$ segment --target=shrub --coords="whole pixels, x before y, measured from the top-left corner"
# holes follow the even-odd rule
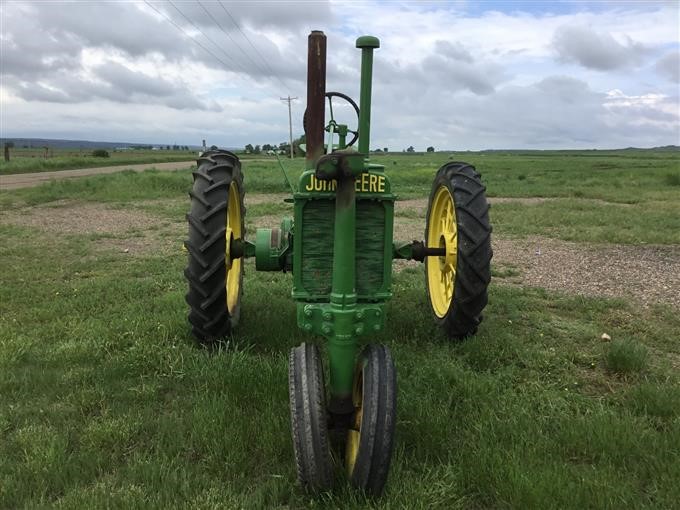
[[[101,157],[106,158],[110,157],[110,156],[109,152],[103,149],[96,149],[92,152],[92,156],[95,157]]]

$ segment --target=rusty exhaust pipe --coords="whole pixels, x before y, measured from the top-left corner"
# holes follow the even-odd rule
[[[327,38],[323,32],[314,30],[308,37],[308,55],[306,124],[305,128],[306,142],[306,169],[314,169],[317,161],[323,154],[325,118],[326,65],[326,44]]]

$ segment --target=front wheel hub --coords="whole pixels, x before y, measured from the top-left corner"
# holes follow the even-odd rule
[[[455,232],[447,231],[441,234],[440,239],[439,247],[445,251],[445,255],[438,257],[440,269],[443,272],[455,272],[456,259],[457,253],[457,241]]]

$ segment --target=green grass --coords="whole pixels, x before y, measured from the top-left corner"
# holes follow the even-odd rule
[[[680,173],[667,173],[665,177],[665,181],[667,185],[672,186],[680,186]]]
[[[432,178],[438,166],[451,159],[467,159],[478,166],[491,197],[547,197],[545,202],[528,204],[517,202],[495,204],[490,212],[496,234],[515,237],[538,235],[580,242],[635,244],[680,244],[680,189],[668,183],[669,169],[677,168],[680,158],[672,152],[643,151],[599,154],[599,152],[541,153],[501,155],[478,153],[448,155],[442,154],[412,156],[396,155],[376,156],[374,160],[385,165],[396,193],[402,198],[420,198],[428,195]],[[0,207],[9,208],[24,204],[33,205],[65,198],[93,201],[131,203],[146,199],[181,198],[191,187],[190,171],[162,172],[148,171],[138,175],[130,171],[65,181],[54,181],[39,187],[0,193]],[[248,193],[288,193],[276,161],[243,161],[246,189]],[[302,161],[286,162],[290,175],[298,175]],[[414,213],[407,211],[402,214],[406,216]]]
[[[0,207],[7,208],[25,205],[37,205],[64,199],[125,204],[135,203],[140,200],[186,197],[191,187],[191,174],[189,170],[171,171],[165,172],[154,170],[150,170],[138,173],[128,169],[120,172],[66,180],[52,180],[40,186],[0,192]]]
[[[135,258],[108,251],[94,257],[89,236],[45,238],[25,229],[3,227],[0,233],[4,271],[1,299],[0,406],[0,507],[56,505],[66,507],[134,506],[316,507],[364,504],[361,498],[342,486],[326,497],[314,499],[295,488],[289,432],[286,383],[287,351],[306,337],[296,327],[288,275],[256,273],[248,263],[242,327],[223,349],[213,353],[194,347],[185,321],[183,253]],[[459,506],[496,507],[672,506],[680,495],[676,481],[680,431],[677,375],[664,364],[662,355],[637,378],[622,378],[612,372],[611,352],[603,348],[597,332],[606,328],[615,337],[629,335],[658,353],[680,354],[680,347],[669,340],[680,328],[678,316],[666,307],[648,312],[620,301],[569,297],[539,291],[493,285],[485,323],[476,338],[455,345],[443,340],[427,315],[421,269],[408,269],[396,275],[389,327],[375,339],[392,347],[399,370],[399,413],[396,454],[388,492],[376,505],[422,508]],[[631,359],[628,349],[616,359]]]
[[[509,237],[523,237],[534,235],[559,238],[564,240],[582,242],[633,244],[680,244],[680,192],[676,198],[665,201],[644,202],[633,204],[605,203],[583,199],[574,199],[560,198],[535,204],[507,203],[493,204],[490,214],[495,231]]]
[[[678,196],[678,189],[669,189],[669,174],[676,175],[680,162],[680,153],[648,150],[644,151],[541,151],[522,153],[437,153],[417,156],[399,155],[373,156],[372,161],[385,165],[399,195],[410,198],[428,193],[433,172],[446,161],[465,161],[476,166],[487,186],[489,196],[520,197],[541,197],[594,198],[610,202],[635,203],[651,200],[664,200]]]
[[[606,364],[608,369],[619,374],[627,374],[638,373],[644,370],[646,366],[648,354],[647,350],[643,344],[630,339],[612,341],[606,356]]]
[[[110,158],[92,157],[92,150],[79,152],[65,149],[55,151],[52,157],[44,158],[41,150],[34,150],[12,149],[10,162],[0,161],[0,175],[51,171],[97,167],[180,161],[191,161],[196,159],[197,153],[193,151],[153,151],[149,150],[117,151],[108,150]]]
[[[134,255],[107,247],[106,241],[144,237],[146,232],[59,235],[0,223],[0,508],[189,508],[359,508],[673,508],[680,499],[680,379],[678,375],[680,316],[675,309],[660,305],[644,308],[632,301],[580,297],[502,284],[503,279],[518,275],[516,266],[496,266],[484,321],[477,336],[461,343],[446,342],[429,317],[420,266],[396,273],[387,329],[372,340],[389,344],[396,360],[399,385],[396,448],[386,494],[380,500],[366,500],[342,483],[331,493],[313,498],[296,487],[288,416],[287,355],[290,348],[310,338],[297,329],[289,274],[259,273],[247,262],[241,327],[219,351],[208,351],[193,344],[186,320],[184,269],[186,256],[173,226],[182,225],[191,178],[189,172],[133,172],[74,180],[0,194],[2,209],[69,199],[96,202],[108,207],[140,209],[172,225],[152,232],[171,248]],[[656,229],[652,213],[675,211],[660,168],[640,178],[642,189],[619,188],[618,205],[592,204],[569,197],[534,205],[497,204],[492,211],[496,234],[565,236],[588,207],[601,207],[602,231],[619,229],[625,217],[609,211],[635,211],[641,219],[625,226],[639,232]],[[279,173],[269,163],[244,163],[249,190],[285,192]],[[266,202],[248,207],[248,218],[285,214],[290,205]],[[433,159],[402,156],[399,165],[423,163],[420,188],[428,190]],[[550,189],[550,176],[531,177],[537,169],[525,168],[517,182]],[[540,223],[537,211],[552,204],[564,215]],[[490,165],[484,179],[498,183],[504,172]],[[496,195],[513,196],[515,184],[497,184]],[[604,200],[608,185],[602,182],[591,197]],[[410,194],[405,173],[393,180]],[[603,237],[584,228],[580,241]],[[599,340],[604,330],[615,339],[610,343]],[[544,157],[546,167],[560,163]]]

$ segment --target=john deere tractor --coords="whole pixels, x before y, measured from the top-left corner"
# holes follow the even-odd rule
[[[369,494],[380,494],[387,480],[397,420],[397,389],[395,364],[388,346],[362,342],[384,329],[391,292],[393,259],[409,259],[423,262],[430,310],[446,336],[457,340],[476,333],[487,298],[491,258],[489,208],[479,175],[471,164],[449,161],[437,171],[432,185],[422,240],[394,241],[394,207],[396,196],[384,167],[369,160],[373,52],[381,45],[375,36],[359,36],[355,46],[361,50],[360,106],[343,94],[326,91],[326,35],[314,30],[308,37],[307,110],[305,114],[306,161],[293,196],[293,218],[284,218],[278,227],[257,229],[254,240],[245,239],[244,177],[238,156],[219,149],[201,155],[194,176],[189,215],[188,264],[185,274],[188,281],[189,322],[198,341],[208,345],[232,334],[239,323],[245,258],[254,258],[257,271],[290,271],[299,327],[309,335],[309,340],[291,350],[289,364],[290,413],[297,479],[310,491],[325,491],[332,485],[335,466],[344,464],[350,483]],[[349,101],[357,115],[357,126],[338,123],[333,116],[332,99]],[[326,123],[326,100],[330,104],[331,119]],[[320,343],[328,358],[322,362]]]

